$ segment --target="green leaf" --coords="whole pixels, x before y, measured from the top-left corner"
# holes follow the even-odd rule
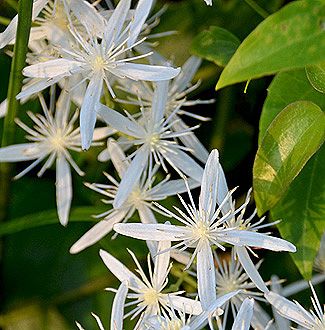
[[[322,93],[325,93],[325,62],[322,63],[313,65],[306,66],[306,73],[309,81],[314,88],[316,90]]]
[[[303,67],[307,65],[314,64],[324,61],[325,55],[325,5],[324,1],[310,0],[303,1],[294,1],[266,19],[243,41],[225,68],[221,75],[216,87],[217,90],[228,85],[261,77],[267,75],[273,74],[279,71]]]
[[[213,62],[219,66],[223,67],[227,64],[234,53],[240,44],[240,40],[230,32],[222,28],[215,26],[211,26],[208,30],[202,31],[193,41],[191,50],[193,54]]]
[[[297,176],[306,163],[322,144],[324,140],[325,122],[325,116],[321,109],[315,104],[309,101],[299,101],[289,105],[276,117],[268,128],[261,144],[257,152],[253,169],[253,182],[255,199],[259,216],[274,206],[285,194],[294,178]]]
[[[59,224],[56,210],[50,210],[48,211],[44,211],[37,213],[27,215],[19,218],[13,219],[7,222],[0,224],[0,237],[2,236],[20,232],[24,230],[52,224]],[[77,207],[72,209],[69,219],[69,222],[91,222],[98,221],[92,217],[93,214],[97,214],[102,212],[104,208],[96,207],[88,207]]]
[[[322,97],[310,84],[308,80],[304,69],[299,69],[290,71],[278,73],[273,80],[268,89],[268,95],[264,104],[259,124],[259,145],[260,145],[267,129],[276,116],[288,105],[293,102],[302,100],[311,101],[316,104],[322,109],[325,109],[325,97]]]
[[[325,172],[325,146],[323,146],[308,162],[297,178],[293,182],[290,187],[286,196],[272,209],[271,213],[272,219],[282,219],[283,221],[278,225],[281,235],[284,239],[288,240],[295,244],[298,252],[290,254],[302,275],[307,279],[311,279],[313,263],[320,245],[321,238],[325,230],[325,182],[323,177]]]

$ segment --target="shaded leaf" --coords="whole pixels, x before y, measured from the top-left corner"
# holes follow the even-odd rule
[[[324,139],[325,123],[325,116],[321,109],[315,104],[309,101],[299,101],[289,105],[276,117],[268,128],[256,155],[253,170],[253,182],[255,199],[259,216],[274,206],[285,194],[294,178],[297,176],[308,160],[317,150],[322,144]]]
[[[295,262],[302,275],[307,279],[311,279],[313,263],[320,245],[321,238],[325,230],[325,182],[323,178],[325,171],[325,146],[323,146],[308,162],[300,174],[292,183],[286,195],[271,211],[272,218],[284,220],[278,226],[282,237],[296,245],[297,249],[296,253],[290,254]]]
[[[278,73],[273,80],[268,89],[268,94],[262,109],[259,125],[259,143],[260,145],[267,129],[275,117],[289,104],[299,100],[311,101],[319,106],[320,108],[325,109],[325,97],[322,97],[310,84],[308,80],[304,69],[299,69]]]
[[[225,29],[215,26],[211,26],[208,30],[202,31],[199,35],[194,38],[192,45],[191,50],[193,54],[213,62],[219,66],[223,67],[227,64],[234,53],[240,44],[240,40],[230,32]]]
[[[295,1],[289,4],[263,21],[241,44],[234,55],[229,62],[222,73],[216,87],[217,90],[228,85],[276,73],[278,71],[297,68],[323,61],[325,57],[325,30],[324,26],[325,18],[325,2],[316,0],[314,1],[304,0],[306,1]]]
[[[313,65],[306,66],[306,72],[308,79],[311,84],[318,92],[325,93],[325,62],[322,63]]]

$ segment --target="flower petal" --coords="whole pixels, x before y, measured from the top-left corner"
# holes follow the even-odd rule
[[[40,156],[44,154],[44,149],[40,144],[36,143],[22,143],[24,144],[19,144],[0,148],[0,162],[14,162],[31,160],[39,158]]]
[[[68,222],[71,203],[72,197],[72,186],[71,173],[69,164],[63,155],[60,152],[56,161],[56,195],[57,209],[58,215],[60,222],[63,226],[66,226]]]
[[[112,128],[108,127],[99,127],[94,129],[93,138],[92,140],[94,141],[98,141],[108,137],[116,133],[116,130]]]
[[[168,304],[173,308],[182,312],[184,312],[191,315],[197,315],[201,313],[202,313],[202,307],[200,302],[196,300],[190,299],[185,297],[170,295],[168,297]]]
[[[127,282],[122,282],[117,291],[113,302],[111,316],[111,329],[118,330],[123,330],[123,326],[124,308],[126,298],[128,291],[128,289]]]
[[[128,211],[119,210],[112,213],[106,218],[102,220],[97,223],[81,237],[78,241],[74,243],[70,249],[70,254],[75,254],[94,244],[109,233],[112,229],[115,224],[123,220],[127,212]]]
[[[152,109],[151,114],[152,112],[153,120],[154,124],[161,124],[161,122],[163,118],[166,111],[166,106],[168,98],[168,94],[169,80],[163,80],[165,81],[160,81],[155,83],[155,88],[153,97],[152,102]]]
[[[168,273],[170,262],[170,252],[171,242],[169,241],[160,241],[158,245],[158,253],[164,251],[166,252],[159,254],[158,255],[154,257],[154,265],[153,280],[152,282],[154,287],[158,288],[162,288],[165,282],[168,275]]]
[[[123,151],[119,146],[117,142],[113,139],[108,140],[108,145],[107,147],[114,166],[118,173],[121,179],[123,177],[127,170],[130,164],[129,160],[126,157]]]
[[[232,328],[232,330],[248,330],[250,329],[251,321],[253,314],[254,303],[254,299],[252,299],[246,298],[242,304],[234,321]]]
[[[7,109],[8,103],[7,99],[6,99],[0,103],[0,118],[6,117],[5,116],[7,112]]]
[[[82,149],[87,150],[91,146],[92,138],[94,133],[94,129],[96,122],[96,108],[99,103],[102,92],[103,82],[102,77],[100,73],[94,75],[90,81],[88,86],[86,92],[82,105],[80,113],[80,130],[82,146]]]

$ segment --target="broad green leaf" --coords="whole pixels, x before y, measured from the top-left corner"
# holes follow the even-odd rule
[[[294,178],[297,176],[308,160],[322,144],[324,139],[325,123],[325,116],[321,109],[315,104],[309,101],[299,101],[289,105],[276,117],[268,128],[256,155],[253,170],[253,182],[255,199],[259,216],[274,206],[285,194]]]
[[[289,4],[263,21],[241,44],[225,68],[221,75],[216,87],[217,90],[228,85],[261,77],[267,75],[273,74],[279,71],[303,67],[307,65],[314,64],[324,61],[325,55],[325,5],[324,1],[312,0],[314,1],[307,0],[303,1],[295,1]]]
[[[59,224],[56,210],[50,210],[37,213],[31,214],[18,218],[13,219],[7,222],[0,224],[0,237],[6,235],[16,233],[24,230],[46,225],[53,224]],[[90,207],[77,207],[72,209],[69,219],[69,222],[90,222],[99,221],[92,217],[92,215],[100,213],[103,211],[103,207]]]
[[[312,266],[318,250],[322,236],[325,230],[325,182],[324,178],[325,168],[325,146],[323,146],[308,162],[299,175],[292,183],[285,197],[272,209],[271,213],[272,219],[282,219],[282,221],[278,226],[282,237],[296,245],[298,252],[290,254],[295,262],[302,275],[307,279],[310,279],[312,274]]]
[[[223,67],[227,64],[234,53],[240,44],[240,40],[230,32],[222,28],[215,26],[211,26],[208,30],[202,31],[193,41],[192,45],[191,50],[193,54],[213,62],[219,66]]]
[[[325,93],[325,62],[321,62],[323,63],[312,65],[310,65],[306,67],[306,73],[309,81],[314,88],[318,91],[322,93]]]
[[[304,68],[290,71],[278,73],[273,80],[268,89],[268,94],[264,104],[259,124],[259,145],[260,145],[267,129],[275,117],[288,105],[296,101],[311,101],[319,106],[320,108],[325,109],[325,98],[311,86],[308,80]]]

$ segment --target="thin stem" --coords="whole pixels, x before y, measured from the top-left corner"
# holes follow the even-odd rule
[[[0,16],[0,24],[3,25],[8,26],[10,22],[10,19],[2,16]]]
[[[16,95],[21,91],[23,77],[21,72],[25,65],[32,17],[32,10],[33,0],[19,0],[18,16],[18,20],[16,36],[16,41],[14,47],[14,53],[11,65],[11,68],[7,98],[8,102],[8,110],[4,121],[2,141],[1,146],[4,147],[13,144],[15,139],[15,130],[16,126],[14,120],[20,104],[16,99]],[[0,222],[5,221],[8,215],[8,207],[10,199],[11,165],[7,163],[1,163],[0,166]],[[2,242],[0,242],[0,263],[2,260],[2,253],[3,249]],[[3,288],[0,288],[0,292],[3,294]]]
[[[269,13],[265,10],[253,0],[244,0],[247,4],[248,5],[256,12],[262,17],[265,19],[266,18],[269,16]]]

